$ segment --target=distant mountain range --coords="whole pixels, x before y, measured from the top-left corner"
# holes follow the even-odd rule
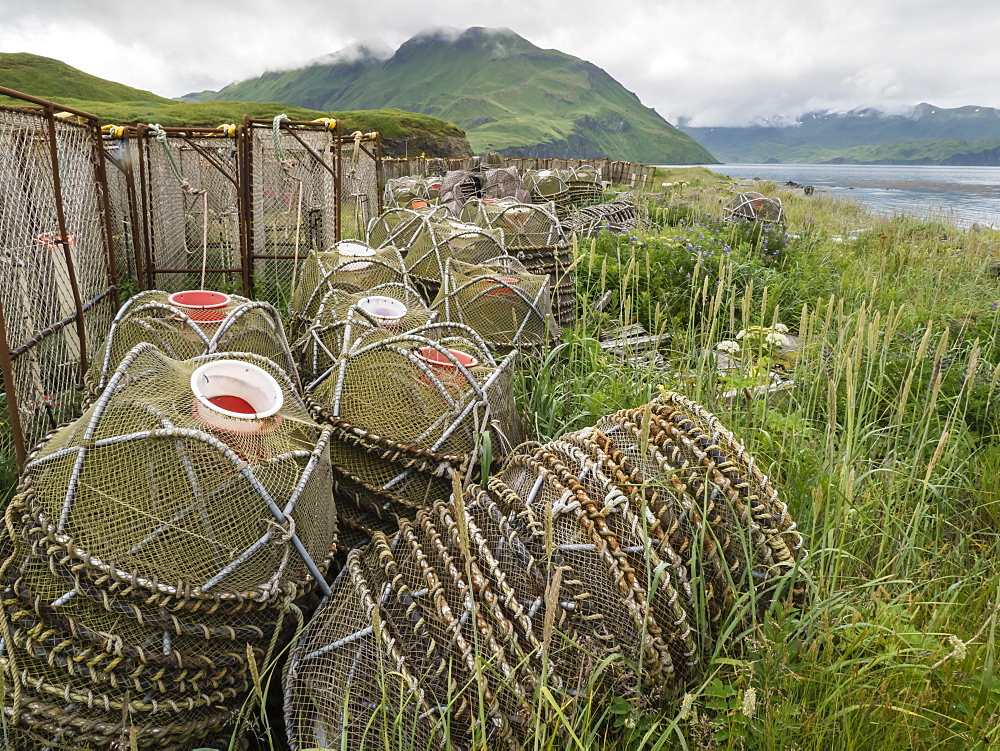
[[[887,114],[874,109],[859,109],[844,113],[816,112],[803,115],[792,125],[755,125],[743,127],[689,127],[682,122],[679,127],[724,162],[765,163],[802,163],[1000,165],[1000,110],[988,107],[968,106],[949,109],[922,102],[905,114]]]
[[[181,98],[186,101],[204,102],[215,99],[238,101],[279,101],[312,109],[343,110],[394,108],[433,115],[463,127],[475,151],[498,150],[509,156],[571,157],[586,158],[606,156],[620,160],[654,163],[715,163],[710,153],[671,125],[598,66],[556,50],[542,50],[510,30],[473,27],[464,31],[440,31],[421,34],[404,43],[393,53],[364,46],[351,48],[291,71],[272,72],[227,86],[218,92],[202,91]]]

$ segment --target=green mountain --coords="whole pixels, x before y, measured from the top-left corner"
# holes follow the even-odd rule
[[[137,89],[93,76],[54,59],[27,53],[0,53],[0,83],[7,88],[62,103],[70,99],[77,101],[116,102],[154,102],[167,103],[172,101],[147,91]]]
[[[391,155],[423,152],[430,156],[470,156],[472,151],[463,131],[452,124],[428,115],[391,109],[356,111],[339,111],[317,110],[280,104],[275,101],[195,101],[181,102],[92,76],[54,59],[23,53],[0,53],[0,83],[9,88],[97,115],[103,122],[116,124],[157,123],[166,126],[217,126],[223,123],[241,122],[244,113],[256,118],[270,118],[282,113],[294,120],[311,120],[323,117],[333,117],[342,120],[342,130],[348,132],[377,130],[381,133],[384,153]],[[15,102],[1,96],[0,102]]]
[[[276,100],[319,109],[349,110],[390,107],[431,114],[462,126],[475,150],[497,149],[510,156],[599,157],[650,163],[716,163],[712,155],[649,108],[602,69],[584,60],[553,50],[543,50],[509,30],[473,28],[457,33],[438,31],[415,36],[388,57],[368,48],[355,48],[295,70],[275,72],[227,86],[220,91],[191,94],[184,99],[204,101],[209,97],[242,101]]]
[[[886,114],[874,109],[859,109],[844,113],[817,112],[804,115],[791,125],[756,125],[744,127],[688,127],[682,124],[681,129],[723,160],[729,162],[938,164],[961,165],[997,165],[996,139],[1000,139],[1000,109],[970,106],[947,109],[922,102],[907,114]]]

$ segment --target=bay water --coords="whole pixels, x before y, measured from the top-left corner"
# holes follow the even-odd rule
[[[1000,167],[863,165],[750,164],[705,165],[713,171],[736,179],[759,178],[781,184],[788,182],[813,186],[816,192],[827,192],[845,199],[862,202],[874,213],[882,215],[905,214],[940,219],[966,228],[975,223],[1000,228]]]

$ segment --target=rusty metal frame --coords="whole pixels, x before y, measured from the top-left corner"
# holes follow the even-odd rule
[[[243,141],[241,178],[242,182],[241,198],[243,203],[241,215],[244,226],[245,247],[244,268],[248,296],[252,298],[255,294],[253,272],[256,260],[294,260],[297,256],[289,254],[259,254],[255,252],[256,226],[253,202],[256,177],[253,160],[253,129],[270,128],[274,126],[274,119],[253,118],[244,115],[240,135]],[[302,121],[283,119],[278,124],[280,130],[288,133],[302,146],[305,151],[332,176],[334,187],[334,237],[339,240],[341,236],[341,209],[339,200],[341,192],[342,170],[339,149],[332,147],[333,165],[328,164],[318,152],[298,134],[305,132],[331,132],[334,147],[343,139],[340,129],[341,123],[337,119],[333,128],[329,128],[326,122]]]
[[[249,161],[244,154],[242,148],[243,129],[238,127],[235,135],[237,160],[234,172],[192,139],[230,139],[234,137],[217,128],[198,126],[161,127],[168,137],[178,139],[189,145],[208,165],[234,186],[236,194],[240,266],[206,268],[205,272],[236,274],[240,276],[243,295],[251,296],[252,284],[246,268],[247,252],[245,228],[249,223],[243,198],[244,184],[244,167]],[[149,126],[140,124],[134,128],[125,129],[127,136],[136,139],[139,156],[139,194],[141,198],[144,234],[143,273],[146,289],[157,289],[157,274],[189,274],[193,269],[185,268],[158,267],[155,254],[156,242],[154,223],[149,220],[152,215],[153,187],[148,151],[153,132]]]
[[[88,311],[109,296],[117,303],[119,294],[112,231],[109,192],[101,142],[101,123],[96,115],[0,86],[0,95],[28,103],[35,106],[0,105],[0,109],[35,115],[43,123],[48,143],[52,196],[56,211],[59,234],[53,243],[61,247],[73,301],[73,312],[59,321],[51,322],[27,341],[14,345],[10,342],[3,303],[0,297],[0,371],[5,387],[7,410],[18,464],[22,468],[27,458],[27,447],[18,405],[19,401],[14,373],[14,362],[47,338],[73,324],[79,341],[80,362],[78,387],[83,387],[88,365],[87,351],[88,341],[85,316]],[[89,130],[92,146],[90,158],[93,169],[100,215],[98,224],[102,233],[107,272],[102,291],[85,301],[82,297],[67,224],[58,149],[56,113],[69,113],[79,120],[75,125]]]

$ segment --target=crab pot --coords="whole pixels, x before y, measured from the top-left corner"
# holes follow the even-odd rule
[[[349,334],[355,337],[370,329],[377,328],[396,334],[402,333],[435,321],[439,315],[427,307],[419,293],[401,283],[390,283],[376,286],[364,292],[349,292],[342,290],[331,290],[321,301],[312,326],[293,346],[302,376],[307,383],[319,377],[334,365],[341,353],[347,324],[351,324]]]
[[[411,208],[415,201],[422,201],[425,207],[430,201],[428,181],[418,177],[406,176],[408,177],[394,178],[387,181],[384,192],[384,205],[389,208]]]
[[[577,207],[587,206],[602,203],[604,199],[603,188],[601,184],[601,172],[590,165],[582,165],[565,171],[565,179],[568,185],[569,199],[572,206]]]
[[[481,177],[482,183],[481,192],[483,198],[492,199],[512,199],[519,202],[530,202],[531,198],[530,192],[524,184],[515,167],[501,167],[484,171]]]
[[[549,289],[554,318],[560,327],[571,326],[575,318],[575,293],[570,268],[572,264],[570,244],[551,205],[522,204],[503,201],[491,203],[484,200],[469,202],[464,218],[481,223],[502,234],[505,249],[525,266],[530,274],[543,274],[549,277]]]
[[[0,662],[4,675],[4,710],[7,714],[6,738],[13,748],[108,748],[134,733],[139,748],[199,748],[229,737],[240,712],[254,701],[253,664],[265,665],[273,659],[294,620],[288,606],[241,608],[223,600],[182,602],[162,594],[130,593],[130,583],[116,576],[116,572],[81,569],[81,554],[70,551],[61,535],[53,534],[34,506],[29,487],[8,506],[7,527],[0,532],[0,545],[8,551],[1,583],[4,588],[4,642]]]
[[[542,346],[558,338],[559,332],[552,315],[552,307],[547,275],[529,275],[523,265],[510,256],[501,256],[483,265],[478,266],[450,260],[446,262],[445,281],[432,307],[440,312],[443,320],[467,325],[477,331],[493,350]]]
[[[300,336],[314,321],[320,304],[326,294],[332,290],[343,290],[351,292],[360,292],[377,285],[389,283],[407,283],[407,277],[400,252],[394,246],[386,246],[376,249],[357,241],[347,240],[338,242],[329,252],[311,253],[304,261],[300,280],[289,303],[290,326],[293,336]]]
[[[447,209],[453,217],[459,216],[465,203],[471,199],[483,197],[482,190],[482,179],[481,175],[468,170],[455,170],[445,173],[441,181],[439,191],[439,204]]]
[[[98,400],[76,421],[53,433],[30,457],[2,532],[5,641],[1,655],[8,722],[26,747],[105,747],[134,732],[139,747],[195,747],[228,733],[233,720],[255,700],[254,674],[274,657],[294,620],[292,600],[318,586],[328,592],[323,576],[336,549],[336,512],[329,495],[332,478],[328,444],[333,429],[313,424],[289,377],[270,360],[251,354],[210,355],[176,362],[145,342],[126,354]]]
[[[423,228],[426,221],[442,221],[448,217],[448,210],[440,206],[429,206],[416,209],[409,207],[391,208],[371,220],[367,229],[367,241],[370,246],[376,248],[391,246],[398,248],[405,254],[407,248],[411,246],[416,236]]]
[[[723,217],[727,220],[737,222],[749,222],[747,221],[774,223],[781,222],[783,218],[783,211],[780,199],[766,196],[756,192],[747,192],[738,194],[723,206]]]
[[[629,691],[638,710],[658,707],[665,696],[678,699],[716,652],[715,640],[731,632],[748,600],[762,613],[776,596],[801,602],[803,584],[797,574],[805,555],[801,538],[774,488],[732,434],[699,406],[673,393],[661,403],[610,415],[594,426],[515,453],[485,488],[470,485],[461,498],[437,502],[401,523],[395,536],[374,530],[367,548],[352,550],[333,590],[291,651],[285,675],[285,722],[292,749],[361,748],[376,744],[383,734],[402,732],[424,745],[521,747],[531,735],[543,672],[547,690],[568,721],[600,700]],[[600,664],[595,694],[589,687]]]
[[[208,290],[190,290],[171,294],[161,291],[140,292],[125,303],[114,318],[104,345],[94,358],[95,390],[99,394],[126,354],[138,344],[148,341],[173,359],[186,360],[200,355],[226,352],[250,352],[270,359],[294,378],[296,370],[278,313],[270,304]]]
[[[582,237],[589,237],[606,230],[625,232],[636,226],[645,223],[640,210],[633,197],[628,194],[624,194],[612,203],[601,203],[594,205],[582,207],[572,214],[566,222],[567,231],[571,231]]]
[[[561,220],[568,218],[571,208],[569,186],[555,170],[525,170],[524,181],[531,193],[532,203],[552,202],[554,209],[554,214]]]
[[[490,431],[493,457],[499,457],[523,439],[511,389],[515,352],[497,362],[480,336],[468,327],[456,324],[431,323],[397,336],[380,328],[367,331],[356,338],[344,335],[346,344],[336,364],[306,388],[315,410],[323,419],[357,434],[362,445],[374,451],[390,451],[409,458],[418,457],[458,463],[476,452],[482,431]]]
[[[329,467],[327,455],[328,430],[314,426],[289,377],[266,358],[247,354],[213,355],[176,362],[149,344],[141,344],[126,356],[99,398],[78,420],[55,433],[24,468],[31,480],[37,509],[57,533],[68,535],[76,548],[87,551],[94,567],[97,561],[110,562],[151,582],[187,582],[189,596],[228,596],[266,600],[291,587],[306,586],[312,573],[305,561],[324,561],[335,535],[335,515],[326,495]],[[254,546],[265,533],[271,540],[289,513],[296,522],[296,532],[285,543]],[[233,566],[237,551],[252,551]]]
[[[441,284],[445,262],[450,258],[470,263],[482,263],[504,253],[501,233],[453,220],[447,220],[442,222],[427,222],[425,228],[414,237],[406,252],[405,260],[407,272],[428,299],[434,299]]]

